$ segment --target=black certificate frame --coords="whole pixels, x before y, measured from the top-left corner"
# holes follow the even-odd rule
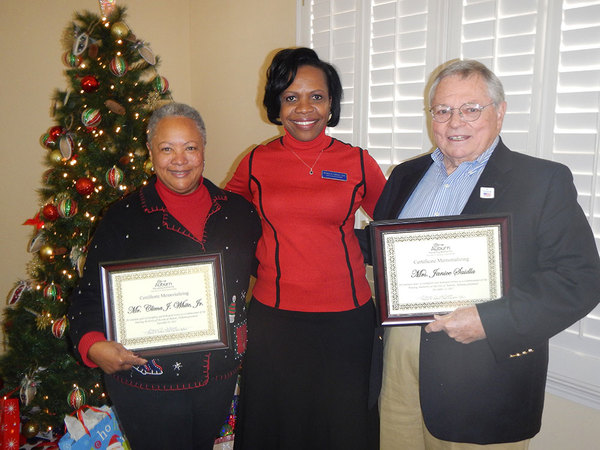
[[[510,231],[510,215],[463,215],[440,217],[375,221],[370,223],[370,232],[375,291],[381,326],[411,325],[427,323],[434,320],[434,314],[446,314],[461,306],[471,305],[500,298],[509,289]],[[480,259],[494,260],[493,266],[487,270],[495,274],[489,282],[490,296],[480,296],[469,297],[468,286],[460,291],[460,300],[445,300],[443,296],[449,296],[441,284],[431,287],[432,292],[427,292],[426,301],[408,300],[398,298],[403,290],[412,289],[417,290],[423,288],[420,284],[399,286],[397,268],[389,261],[395,261],[395,257],[422,258],[414,261],[435,261],[435,252],[453,247],[441,237],[439,241],[440,232],[463,238],[479,236],[483,233],[486,244],[475,250]],[[427,255],[395,255],[403,244],[403,240],[423,242],[424,247],[427,242],[432,243]],[[427,273],[427,269],[415,268],[407,278],[415,278],[436,276],[437,272]],[[462,275],[468,271],[461,268],[450,273]],[[493,244],[496,252],[489,246]],[[447,275],[448,270],[440,272]],[[394,242],[394,246],[390,245],[389,241]],[[442,292],[436,294],[435,289]],[[469,258],[456,258],[464,260]]]
[[[171,354],[223,349],[229,348],[229,327],[227,321],[221,253],[207,253],[207,254],[159,259],[145,259],[105,262],[99,264],[101,283],[105,327],[108,340],[119,342],[127,348],[142,356]],[[180,283],[184,285],[183,289],[196,288],[198,282],[205,301],[200,298],[191,301],[184,296],[188,291],[178,292]],[[141,320],[142,335],[131,337],[133,319],[125,316],[142,315],[146,313],[149,317]],[[206,320],[197,320],[194,314],[202,314],[203,310]],[[171,311],[172,317],[159,316],[163,311]],[[188,328],[179,328],[182,322],[189,323]],[[144,286],[141,292],[135,283],[140,283]],[[144,330],[144,326],[163,328]],[[127,283],[133,285],[128,289],[124,289]],[[137,295],[137,299],[132,298],[131,291]],[[167,300],[177,300],[167,305]],[[170,321],[170,326],[163,325]],[[122,293],[126,290],[130,295]]]

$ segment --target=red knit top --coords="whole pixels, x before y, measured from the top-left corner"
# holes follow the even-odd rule
[[[209,211],[212,205],[212,201],[209,193],[201,178],[197,189],[188,194],[180,194],[173,191],[166,186],[161,180],[157,178],[156,187],[159,196],[164,203],[171,215],[176,219],[199,240],[203,241],[204,228]]]
[[[346,311],[365,304],[371,297],[370,287],[366,279],[363,258],[354,230],[355,213],[361,206],[370,217],[386,180],[379,166],[367,151],[349,145],[328,136],[323,131],[315,140],[308,142],[298,141],[288,134],[256,148],[242,160],[226,189],[240,194],[253,203],[261,216],[263,233],[258,245],[256,254],[259,264],[256,283],[253,289],[254,298],[266,305],[287,310],[314,312]],[[311,166],[314,174],[308,174]]]

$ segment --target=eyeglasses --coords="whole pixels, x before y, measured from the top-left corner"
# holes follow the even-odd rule
[[[438,105],[434,106],[429,110],[433,120],[439,123],[443,123],[450,120],[454,111],[458,111],[459,114],[462,120],[466,122],[471,122],[476,120],[481,116],[481,112],[487,107],[495,103],[493,102],[489,103],[489,104],[482,106],[478,104],[470,103],[466,103],[458,108],[454,108],[444,105]]]

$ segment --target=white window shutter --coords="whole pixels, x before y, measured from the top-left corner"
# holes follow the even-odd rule
[[[560,42],[556,49],[556,88],[545,95],[554,99],[554,112],[549,130],[553,139],[551,150],[543,156],[567,164],[572,171],[579,196],[579,202],[589,218],[596,236],[596,245],[600,246],[600,133],[600,1],[563,0],[560,22],[560,30],[555,30],[560,37]],[[600,408],[600,307],[597,307],[591,314],[551,340],[551,356],[548,380],[549,391],[572,398],[589,406]]]
[[[333,63],[340,70],[345,96],[342,122],[328,133],[347,142],[367,148],[387,174],[397,163],[431,150],[424,97],[429,74],[442,62],[455,58],[477,59],[494,71],[503,82],[508,106],[501,135],[506,144],[514,150],[564,163],[571,169],[579,195],[579,201],[591,224],[600,248],[600,0],[298,0],[299,22],[298,44],[314,47],[322,58]],[[551,340],[551,354],[547,390],[600,410],[600,306],[592,313]]]

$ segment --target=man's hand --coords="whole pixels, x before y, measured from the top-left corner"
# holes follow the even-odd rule
[[[100,341],[93,344],[88,351],[88,358],[100,367],[105,373],[110,374],[114,373],[118,371],[127,370],[131,369],[135,365],[143,365],[148,361],[136,355],[132,351],[128,350],[121,344],[113,341]]]
[[[444,331],[450,337],[460,343],[468,344],[486,338],[486,334],[480,319],[477,308],[474,305],[469,307],[459,308],[452,312],[446,315],[434,315],[434,322],[429,323],[425,328],[426,333]]]

